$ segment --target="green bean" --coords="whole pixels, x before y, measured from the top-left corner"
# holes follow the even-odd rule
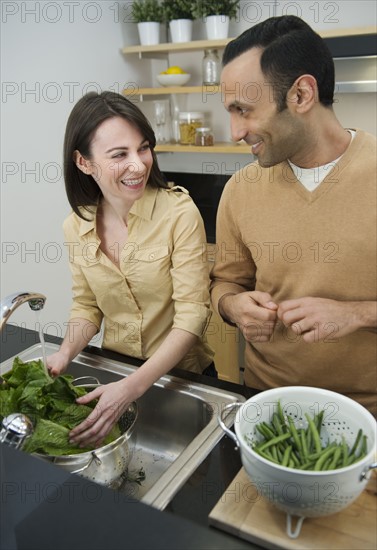
[[[258,424],[256,427],[260,434],[267,439],[272,439],[276,435],[268,426],[263,423],[262,424]]]
[[[275,445],[271,447],[271,453],[273,457],[276,462],[279,462],[277,450],[277,448]]]
[[[320,434],[322,426],[322,422],[324,414],[324,410],[322,410],[316,415],[315,419],[315,423],[317,430],[320,436]]]
[[[287,466],[292,459],[290,459],[292,449],[292,445],[288,445],[285,450],[281,464],[283,466]]]
[[[274,437],[276,438],[271,439],[260,446],[259,445],[259,450],[263,450],[262,451],[269,447],[287,439],[290,438],[290,434],[288,433],[287,433]]]
[[[278,455],[279,463],[282,463],[284,455],[285,450],[284,443],[284,442],[277,445],[276,446],[277,453]]]
[[[342,467],[343,467],[347,466],[348,462],[348,457],[349,453],[348,452],[348,448],[345,440],[343,436],[341,445],[342,447]]]
[[[322,447],[321,442],[319,435],[319,433],[316,425],[311,417],[306,413],[305,412],[305,416],[308,422],[309,428],[311,430],[314,444],[316,452],[320,452]]]
[[[303,459],[306,460],[308,453],[307,443],[305,430],[301,429],[303,430],[300,430],[300,434],[302,453]]]
[[[300,466],[301,462],[299,458],[297,457],[295,452],[293,451],[292,450],[291,456],[291,460],[293,460],[295,466],[298,467]]]
[[[274,460],[271,454],[267,453],[263,451],[262,451],[256,447],[254,449],[255,453],[256,452],[262,456],[264,458],[272,462],[280,465],[280,463]]]
[[[286,423],[280,400],[279,400],[277,405],[278,415],[278,416],[280,420],[281,424],[285,426]]]
[[[332,458],[327,468],[325,468],[331,470],[336,468],[337,465],[342,453],[342,447],[336,447]]]
[[[300,454],[302,452],[301,445],[297,430],[294,423],[293,419],[290,417],[288,417],[289,426],[290,432],[291,434],[296,447]]]
[[[367,454],[367,437],[360,429],[352,446],[348,446],[344,437],[338,442],[321,439],[321,430],[325,411],[321,410],[315,415],[311,416],[306,412],[307,428],[297,428],[292,417],[283,413],[281,402],[277,402],[277,409],[272,415],[270,422],[264,421],[256,425],[255,433],[259,432],[259,441],[254,443],[250,440],[248,444],[262,457],[276,464],[295,469],[319,471],[331,470],[348,466],[358,461]]]
[[[322,470],[324,465],[326,461],[335,451],[335,447],[331,447],[329,448],[325,448],[325,449],[322,454],[317,460],[314,466],[314,471],[318,471]]]
[[[307,462],[301,465],[300,465],[298,469],[305,470],[313,470],[314,468],[315,462],[313,461],[309,461],[311,462]]]
[[[366,455],[367,453],[367,436],[365,435],[363,435],[362,440],[361,450],[359,456],[360,458]]]
[[[362,429],[359,429],[356,439],[353,446],[350,451],[349,455],[355,454],[357,448],[362,437]]]
[[[277,414],[278,413],[274,413],[272,417],[272,423],[274,427],[276,432],[278,435],[282,435],[284,432],[281,423]]]
[[[306,444],[308,452],[309,454],[312,450],[312,445],[313,441],[312,437],[312,433],[308,427],[306,430]]]

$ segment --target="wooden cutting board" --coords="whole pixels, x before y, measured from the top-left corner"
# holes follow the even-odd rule
[[[377,546],[377,494],[376,485],[377,477],[373,475],[366,488],[354,503],[342,511],[327,517],[306,518],[303,523],[300,535],[295,539],[290,538],[286,533],[286,514],[278,509],[266,499],[260,496],[243,468],[239,472],[209,515],[209,523],[214,526],[246,540],[270,549],[297,549],[302,550],[309,549],[314,550],[329,549],[350,550],[354,549],[361,550],[367,549],[376,550]]]

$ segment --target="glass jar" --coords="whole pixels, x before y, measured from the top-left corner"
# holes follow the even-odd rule
[[[212,132],[210,128],[208,127],[198,127],[200,128],[196,128],[195,141],[195,145],[198,146],[212,146],[214,143],[214,137]]]
[[[195,145],[195,133],[197,128],[203,127],[204,123],[204,118],[203,113],[197,112],[181,112],[179,115],[180,144],[185,145]]]
[[[220,82],[220,60],[216,49],[206,49],[204,52],[204,57],[202,61],[202,75],[203,85],[218,85]]]

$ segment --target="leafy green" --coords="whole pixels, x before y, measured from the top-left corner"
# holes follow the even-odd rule
[[[28,439],[23,449],[27,452],[32,453],[36,452],[56,456],[86,452],[92,449],[86,448],[81,448],[69,442],[69,434],[72,429],[86,419],[96,405],[95,401],[85,405],[80,405],[75,402],[77,398],[86,394],[86,389],[77,387],[72,384],[74,378],[69,375],[62,375],[54,379],[47,376],[41,360],[23,363],[17,356],[13,363],[12,370],[2,375],[3,382],[0,386],[0,421],[9,414],[17,412],[27,415],[33,423],[34,429],[32,436]],[[119,437],[121,433],[119,427],[115,426],[102,444],[107,444]]]

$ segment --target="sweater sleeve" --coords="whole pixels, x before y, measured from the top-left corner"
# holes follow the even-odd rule
[[[236,173],[227,183],[221,197],[217,214],[216,231],[216,248],[215,263],[211,273],[211,296],[212,304],[216,312],[219,312],[218,307],[220,299],[227,294],[237,294],[242,292],[254,290],[255,284],[256,267],[249,250],[243,242],[238,223],[240,217],[244,216],[246,203],[242,193],[233,193],[234,187],[240,184],[238,179],[240,172],[237,177]]]

